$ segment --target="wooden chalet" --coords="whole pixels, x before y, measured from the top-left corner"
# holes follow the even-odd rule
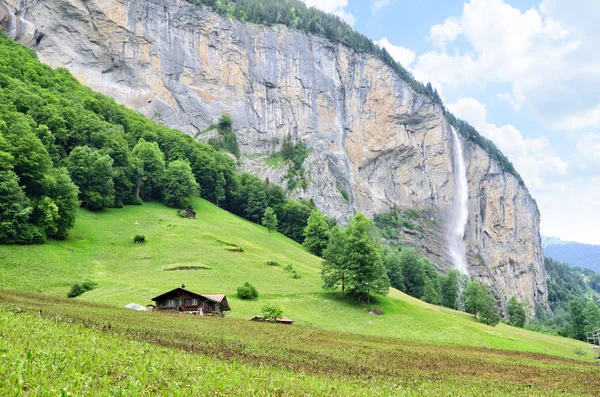
[[[223,317],[226,312],[231,311],[225,294],[200,294],[187,290],[184,285],[151,299],[155,302],[156,311],[171,312],[183,312],[201,315],[217,315]]]

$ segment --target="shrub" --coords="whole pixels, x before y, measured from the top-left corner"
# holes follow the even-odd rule
[[[89,279],[84,279],[82,283],[82,287],[87,291],[94,289],[97,285],[97,283]]]
[[[283,314],[283,312],[282,308],[276,305],[265,305],[262,309],[262,313],[266,320],[270,321],[271,322],[275,322],[275,319],[280,318],[282,318]]]
[[[265,263],[269,266],[279,267],[281,265],[278,262],[274,261],[268,261]]]
[[[97,283],[93,281],[88,279],[84,279],[81,283],[76,283],[72,285],[71,290],[67,293],[67,297],[69,298],[73,298],[81,295],[84,293],[93,289],[97,286]]]
[[[134,243],[137,244],[141,243],[145,243],[145,236],[143,235],[136,235],[133,240]]]
[[[237,297],[243,300],[250,300],[257,299],[259,294],[254,286],[248,282],[247,281],[244,285],[237,288]]]
[[[76,283],[72,285],[71,290],[68,292],[67,297],[69,298],[73,298],[78,296],[81,295],[86,292],[86,291],[82,285],[78,283]]]

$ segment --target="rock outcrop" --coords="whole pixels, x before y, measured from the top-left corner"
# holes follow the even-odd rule
[[[312,198],[321,210],[343,221],[358,210],[370,215],[396,208],[433,210],[442,221],[447,217],[455,190],[451,132],[440,107],[414,91],[387,66],[374,56],[358,53],[338,43],[279,26],[271,27],[244,24],[181,0],[1,0],[0,5],[0,26],[9,36],[33,48],[42,61],[54,67],[67,67],[80,81],[159,122],[194,135],[212,125],[223,112],[230,112],[243,156],[239,167],[276,182],[284,179],[285,169],[272,169],[265,161],[268,155],[278,151],[285,135],[303,140],[312,150],[304,163],[309,183],[307,189],[294,191],[295,196]],[[539,228],[540,219],[535,202],[511,174],[504,173],[483,149],[464,141],[469,191],[469,219],[465,236],[471,274],[491,286],[500,300],[514,296],[545,307],[547,294]],[[440,241],[433,247],[436,266],[443,271],[452,266]]]

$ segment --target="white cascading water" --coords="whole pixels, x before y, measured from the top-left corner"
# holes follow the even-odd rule
[[[452,152],[454,167],[455,189],[455,194],[453,202],[452,213],[450,218],[447,236],[449,252],[454,264],[455,268],[464,274],[468,274],[467,270],[466,249],[464,237],[468,219],[468,189],[466,172],[466,168],[463,155],[463,149],[461,141],[454,127],[451,127],[453,143],[453,148]]]

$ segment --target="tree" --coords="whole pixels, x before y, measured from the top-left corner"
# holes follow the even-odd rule
[[[324,284],[323,287],[326,290],[334,290],[341,286],[342,297],[346,291],[346,284],[350,277],[350,272],[344,254],[344,250],[346,242],[346,236],[343,230],[336,226],[332,229],[328,246],[323,252],[323,256],[324,260],[321,266],[321,278]]]
[[[508,321],[511,325],[522,328],[525,326],[526,320],[526,314],[523,303],[517,300],[518,299],[514,296],[506,303],[506,312]]]
[[[267,207],[265,210],[264,215],[262,219],[262,223],[268,230],[270,234],[272,230],[276,230],[278,223],[277,217],[274,211],[271,207]]]
[[[483,295],[481,296],[480,309],[480,321],[486,325],[495,326],[498,324],[500,317],[496,310],[497,304],[494,298],[489,289],[485,286],[483,286]]]
[[[43,238],[38,228],[29,223],[29,218],[33,209],[30,201],[26,196],[23,188],[19,184],[18,176],[13,171],[0,171],[0,197],[3,197],[0,201],[0,239],[3,243],[24,244],[40,243],[43,242]]]
[[[474,281],[470,281],[467,285],[463,293],[464,298],[465,302],[465,308],[468,313],[473,314],[476,318],[480,310],[479,303],[480,305],[480,297],[482,294],[482,287],[480,283]]]
[[[199,186],[196,182],[190,166],[186,161],[180,160],[176,160],[171,162],[170,162],[165,173],[163,185],[164,193],[164,199],[168,205],[180,207],[190,207],[192,197],[199,194]]]
[[[361,295],[366,295],[368,303],[370,298],[371,293],[386,295],[389,290],[389,282],[381,256],[381,249],[375,237],[374,227],[372,221],[368,220],[361,212],[354,216],[345,232],[346,236],[343,253],[344,259],[351,275],[351,282],[349,285],[351,292]]]
[[[280,231],[297,242],[302,243],[304,238],[304,231],[311,213],[315,208],[310,202],[303,200],[286,200],[286,201],[282,208],[282,217],[279,218],[280,224]]]
[[[69,231],[74,225],[80,203],[78,199],[78,187],[72,182],[70,177],[66,168],[51,169],[49,176],[49,186],[48,195],[56,205],[58,209],[58,219],[55,220],[56,232],[51,236],[60,239],[66,239]]]
[[[148,142],[143,138],[140,139],[132,151],[132,155],[135,160],[136,170],[136,199],[144,198],[142,199],[160,198],[161,184],[165,170],[165,166],[164,155],[156,142]]]
[[[83,206],[93,210],[99,210],[114,205],[115,194],[113,178],[113,161],[110,156],[101,154],[98,150],[95,150],[87,146],[82,147],[78,146],[73,149],[69,156],[67,166],[73,180],[79,189],[81,202]]]
[[[586,336],[585,331],[586,324],[586,320],[584,310],[584,306],[582,302],[578,300],[574,300],[569,303],[569,309],[571,320],[570,322],[571,336],[572,337],[579,340],[585,340]]]
[[[458,281],[459,275],[458,271],[454,270],[450,270],[446,276],[443,280],[441,284],[441,303],[443,306],[455,309],[458,307],[457,303],[459,288],[459,283]]]
[[[437,305],[440,303],[440,296],[439,292],[434,283],[431,279],[427,278],[425,282],[424,291],[424,295],[420,298],[425,302]]]
[[[600,309],[596,303],[591,300],[587,300],[586,306],[584,310],[584,314],[586,321],[585,334],[592,332],[600,328]]]
[[[261,218],[264,214],[267,207],[267,199],[264,184],[257,178],[253,176],[248,176],[247,181],[248,182],[243,188],[245,191],[245,206],[244,213],[246,217],[256,223],[260,222]]]
[[[499,321],[499,316],[496,310],[496,302],[489,288],[476,281],[471,281],[464,290],[466,308],[468,312],[474,315],[481,322],[488,325],[495,326]]]
[[[384,262],[391,287],[395,288],[401,291],[405,291],[405,284],[404,277],[402,271],[402,262],[399,253],[396,252],[389,254],[385,257]]]
[[[306,228],[304,230],[304,236],[305,238],[303,244],[309,252],[317,256],[321,257],[325,248],[327,247],[329,236],[329,226],[325,217],[319,210],[313,210],[309,216]]]
[[[400,253],[400,259],[402,267],[402,271],[406,288],[406,293],[414,297],[420,298],[424,295],[425,279],[426,278],[422,263],[417,253],[413,248],[403,247]]]

